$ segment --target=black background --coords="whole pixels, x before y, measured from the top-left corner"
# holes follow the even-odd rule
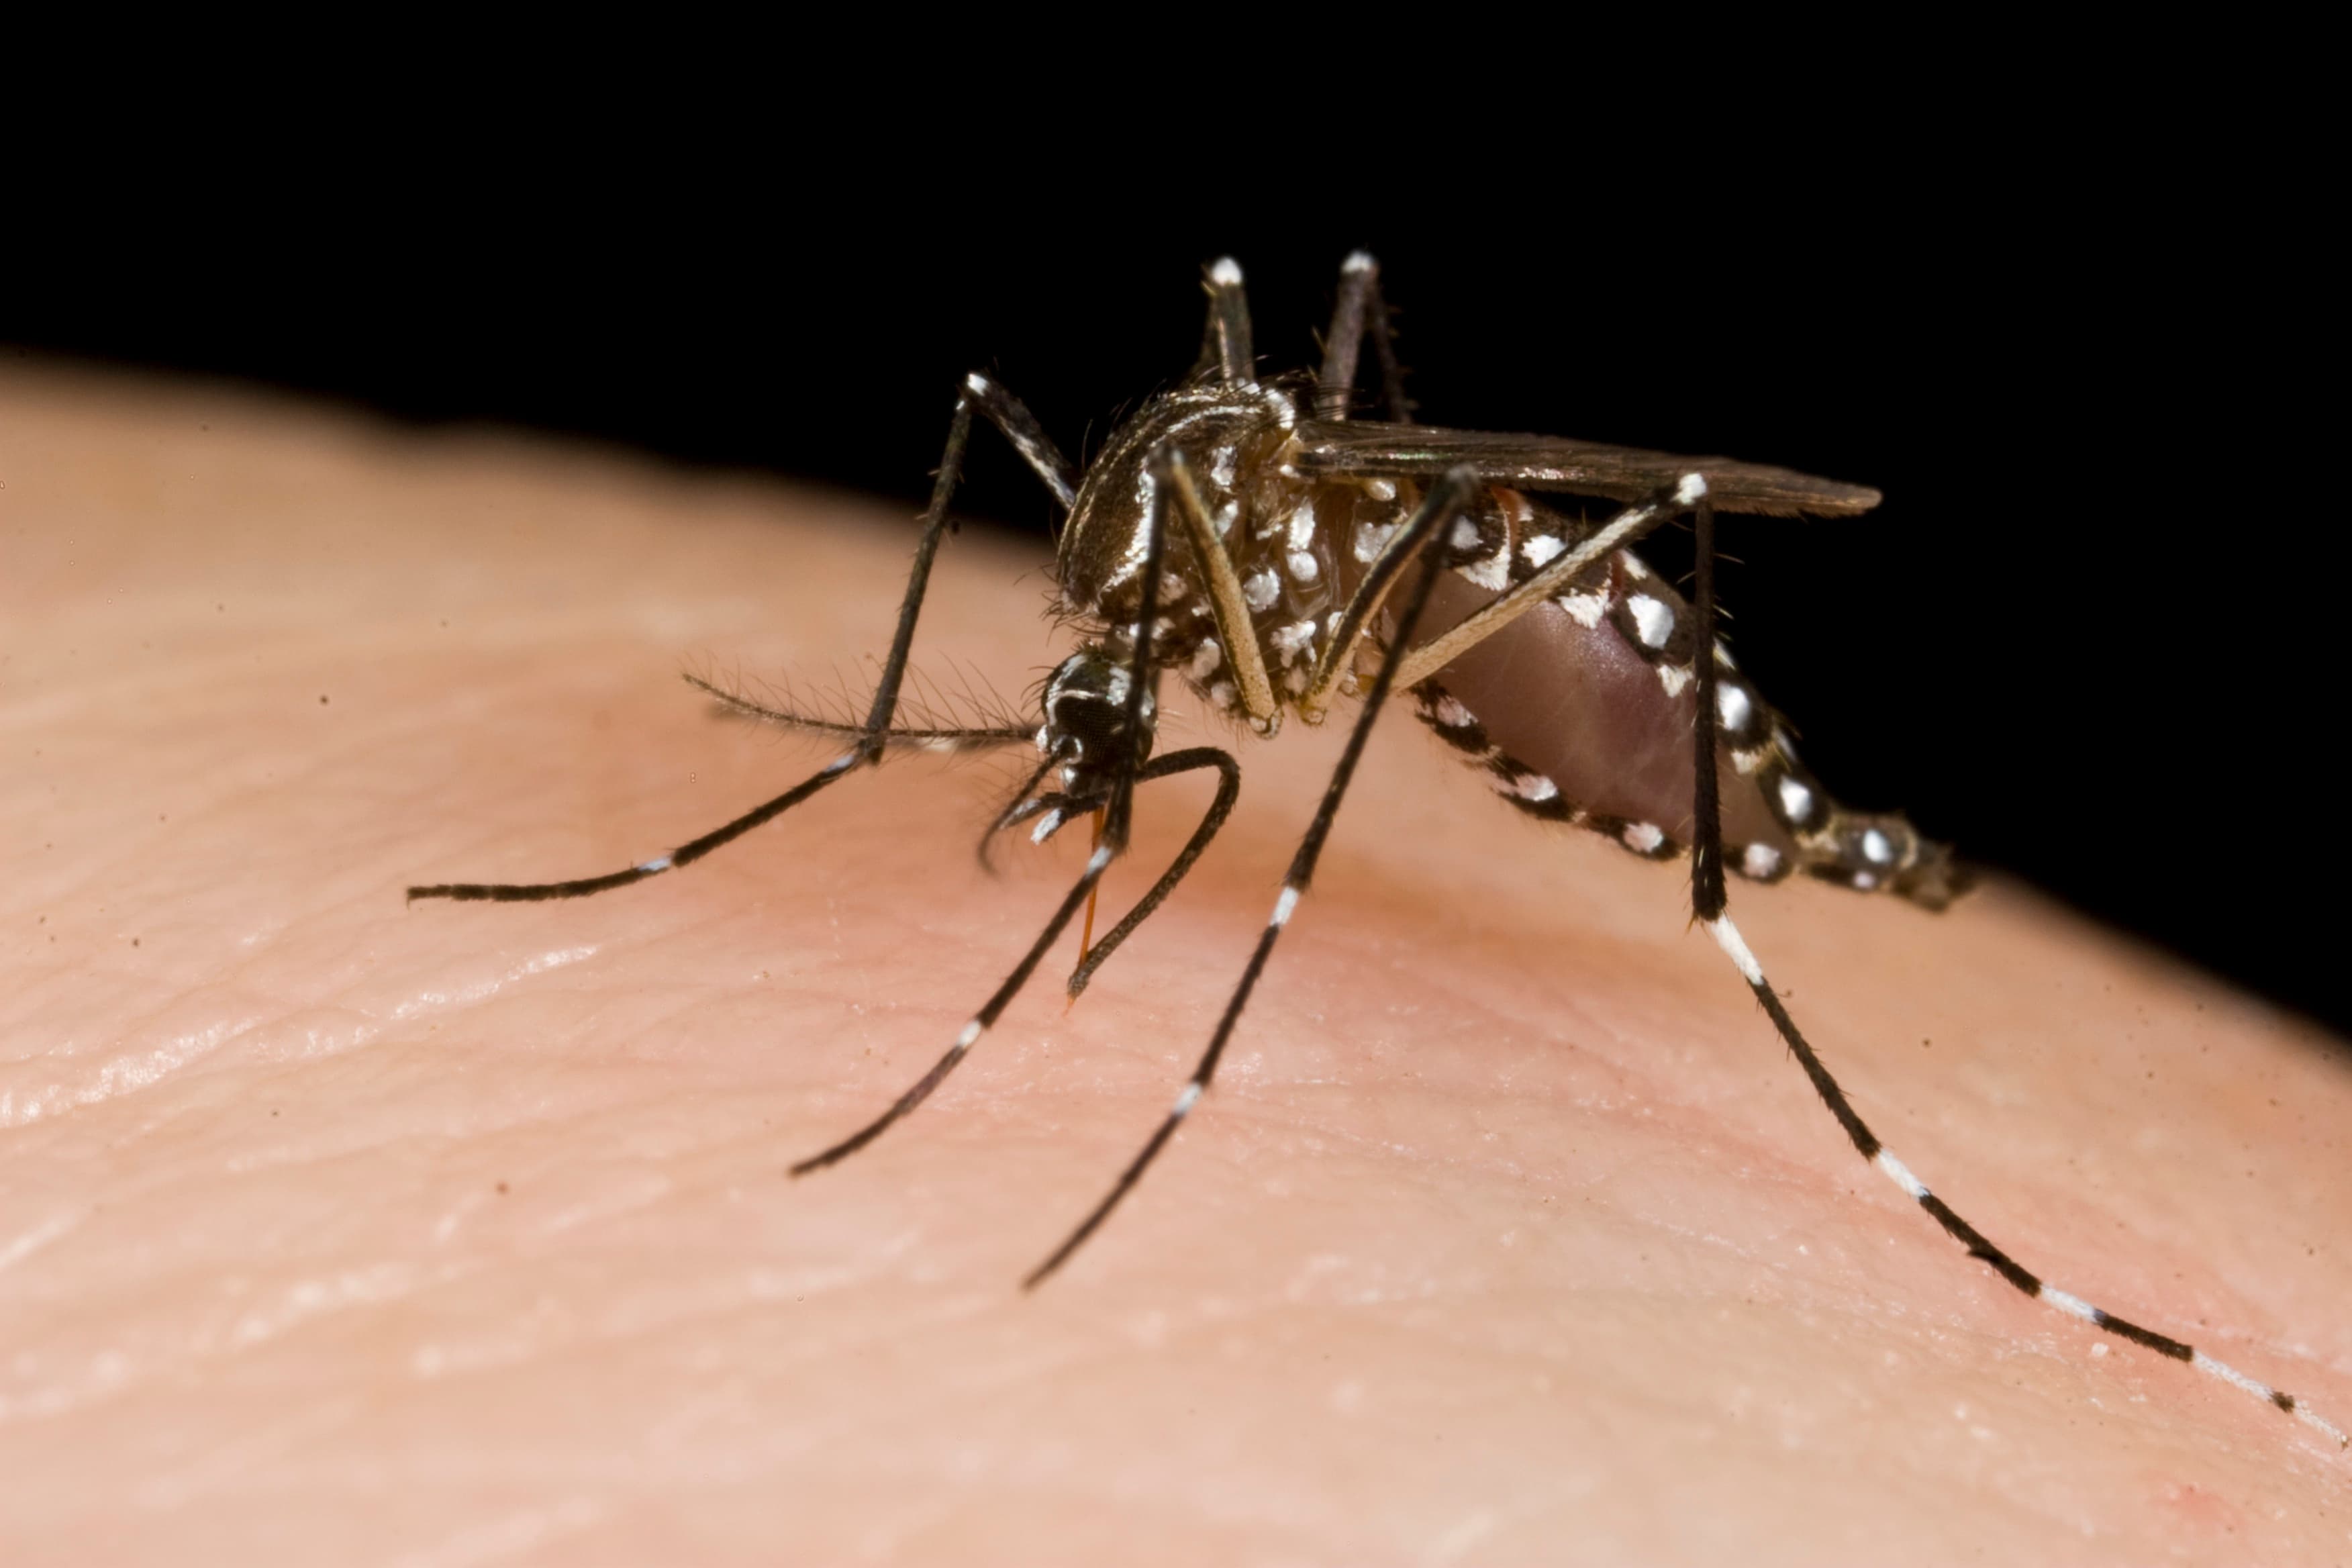
[[[1003,165],[990,126],[900,122],[888,143],[816,117],[649,143],[555,128],[324,152],[294,134],[225,146],[194,127],[131,177],[82,182],[9,243],[0,344],[312,389],[416,422],[500,422],[583,433],[677,458],[816,478],[919,504],[962,371],[992,368],[1076,454],[1136,400],[1184,372],[1200,341],[1200,265],[1230,250],[1247,270],[1261,354],[1276,367],[1310,363],[1342,255],[1360,245],[1379,253],[1422,418],[1772,461],[1883,489],[1885,506],[1856,522],[1727,521],[1725,596],[1742,663],[1800,728],[1808,762],[1851,805],[1898,808],[1962,849],[2344,1028],[2352,1003],[2333,965],[2336,770],[2324,760],[2345,711],[2334,615],[2346,557],[2314,364],[2325,361],[2317,210],[2274,184],[2244,142],[2216,151],[2194,117],[2133,125],[2088,115],[2016,125],[1955,105],[1931,127],[1856,119],[1822,146],[1760,150],[1727,118],[1706,160],[1662,168],[1590,143],[1580,121],[1512,160],[1473,142],[1418,163],[1318,158],[1269,116],[1205,164],[1173,125],[1082,162],[1050,140]],[[1043,530],[1048,508],[1016,464],[983,436],[962,510],[1013,528]],[[1686,563],[1686,539],[1651,553]]]

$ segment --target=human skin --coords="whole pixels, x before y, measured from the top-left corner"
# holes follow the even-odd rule
[[[1070,940],[929,1103],[845,1165],[794,1182],[785,1166],[862,1124],[934,1060],[1043,921],[1085,857],[1083,830],[1041,850],[1014,836],[990,879],[971,849],[1018,763],[895,757],[681,873],[583,901],[407,905],[408,883],[588,876],[657,855],[804,777],[834,749],[717,718],[677,669],[828,682],[885,647],[915,531],[903,509],[512,437],[409,433],[249,395],[19,367],[0,380],[0,1556],[11,1563],[1380,1563],[2337,1561],[2352,1551],[2352,1455],[2238,1392],[2018,1296],[1853,1153],[1664,868],[1506,810],[1399,710],[1382,721],[1320,868],[1201,1109],[1116,1219],[1041,1291],[1017,1287],[1148,1136],[1210,1034],[1342,738],[1342,723],[1260,744],[1172,712],[1160,745],[1237,744],[1242,808],[1194,876],[1066,1013]],[[1879,1133],[1964,1215],[2055,1283],[2352,1417],[2352,1188],[2342,1171],[2352,1079],[2334,1041],[1996,879],[1942,917],[1817,886],[1732,889],[1750,945]],[[1043,616],[1043,552],[975,530],[946,542],[917,643],[919,668],[982,671],[1014,700],[1068,643]],[[1210,792],[1196,777],[1151,785],[1105,910],[1124,908],[1191,829]]]

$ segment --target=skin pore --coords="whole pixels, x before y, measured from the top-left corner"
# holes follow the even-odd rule
[[[417,435],[241,394],[18,368],[0,381],[0,1533],[9,1562],[787,1563],[1764,1563],[2336,1559],[2352,1544],[2352,1458],[2237,1392],[2018,1296],[1854,1155],[1715,945],[1689,926],[1685,872],[1520,820],[1393,707],[1213,1089],[1142,1188],[1045,1289],[1016,1288],[1133,1155],[1205,1044],[1354,713],[1259,744],[1200,719],[1172,686],[1160,745],[1229,744],[1245,769],[1240,810],[1194,875],[1066,1013],[1069,940],[931,1101],[842,1167],[793,1182],[784,1167],[866,1121],[939,1057],[1081,869],[1084,827],[978,868],[974,838],[1026,759],[893,758],[681,873],[577,902],[405,906],[410,882],[590,876],[656,856],[811,773],[839,748],[718,718],[677,671],[862,691],[887,639],[915,531],[903,509],[500,435]],[[2352,1184],[2343,1175],[2352,1077],[2325,1037],[1996,880],[1942,917],[1821,887],[1731,888],[1734,914],[1797,1017],[1885,1142],[1965,1216],[2053,1283],[2352,1418]],[[1068,643],[1045,619],[1043,548],[970,531],[943,546],[915,665],[948,690],[976,670],[1012,703]],[[1115,920],[1192,831],[1212,787],[1204,774],[1149,786],[1102,910]]]

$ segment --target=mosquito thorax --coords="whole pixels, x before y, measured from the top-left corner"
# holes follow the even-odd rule
[[[1101,624],[1104,641],[1115,649],[1132,646],[1154,486],[1149,458],[1163,442],[1180,458],[1238,578],[1259,650],[1279,701],[1289,705],[1302,690],[1369,552],[1355,547],[1392,529],[1401,517],[1399,486],[1384,481],[1342,481],[1303,475],[1290,464],[1307,393],[1282,384],[1199,384],[1157,397],[1118,429],[1086,474],[1061,539],[1056,565],[1063,609]],[[1178,528],[1164,542],[1152,647],[1153,663],[1180,674],[1216,709],[1244,717],[1228,653],[1218,639],[1213,605],[1192,542]]]

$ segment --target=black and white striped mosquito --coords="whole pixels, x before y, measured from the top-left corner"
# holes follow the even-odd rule
[[[793,789],[671,852],[609,875],[543,884],[445,884],[410,888],[409,899],[535,900],[599,894],[688,865],[897,750],[1034,746],[1039,760],[984,838],[1027,823],[1038,842],[1092,815],[1097,845],[1040,935],[934,1066],[870,1124],[791,1168],[801,1175],[845,1159],[919,1106],[961,1062],[1029,979],[1125,849],[1137,785],[1201,769],[1220,774],[1214,798],[1185,847],[1133,910],[1082,953],[1067,986],[1074,996],[1184,877],[1233,810],[1241,770],[1228,751],[1205,745],[1152,757],[1159,681],[1171,670],[1212,705],[1270,737],[1289,713],[1317,724],[1339,696],[1361,698],[1352,731],[1255,949],[1193,1072],[1157,1129],[1103,1198],[1024,1281],[1033,1289],[1063,1266],[1133,1188],[1206,1091],[1274,948],[1306,892],[1372,726],[1391,692],[1408,693],[1423,721],[1528,816],[1591,828],[1654,861],[1690,853],[1694,912],[1735,965],[1854,1148],[1975,1257],[2026,1295],[2159,1354],[2188,1363],[2346,1443],[2345,1433],[2296,1401],[2180,1341],[2102,1310],[2031,1273],[1940,1200],[1872,1132],[1791,1018],[1727,910],[1725,871],[1769,883],[1798,872],[1941,910],[1965,885],[1948,852],[1897,817],[1843,810],[1798,761],[1788,730],[1716,637],[1715,512],[1851,517],[1877,504],[1877,492],[1767,467],[1543,437],[1438,429],[1412,423],[1373,260],[1360,252],[1346,261],[1319,375],[1260,379],[1240,268],[1228,258],[1207,268],[1208,332],[1194,374],[1130,417],[1081,476],[1017,398],[979,373],[961,385],[890,649],[862,723],[782,710],[696,681],[739,712],[841,739],[848,749]],[[908,727],[896,723],[912,639],[976,412],[1008,440],[1060,504],[1057,612],[1092,634],[1044,682],[1035,725]],[[1631,552],[1643,536],[1687,515],[1697,537],[1694,594],[1687,602]],[[1383,421],[1352,418],[1360,354],[1373,348]],[[1619,509],[1597,523],[1543,505],[1529,491],[1600,498]]]

